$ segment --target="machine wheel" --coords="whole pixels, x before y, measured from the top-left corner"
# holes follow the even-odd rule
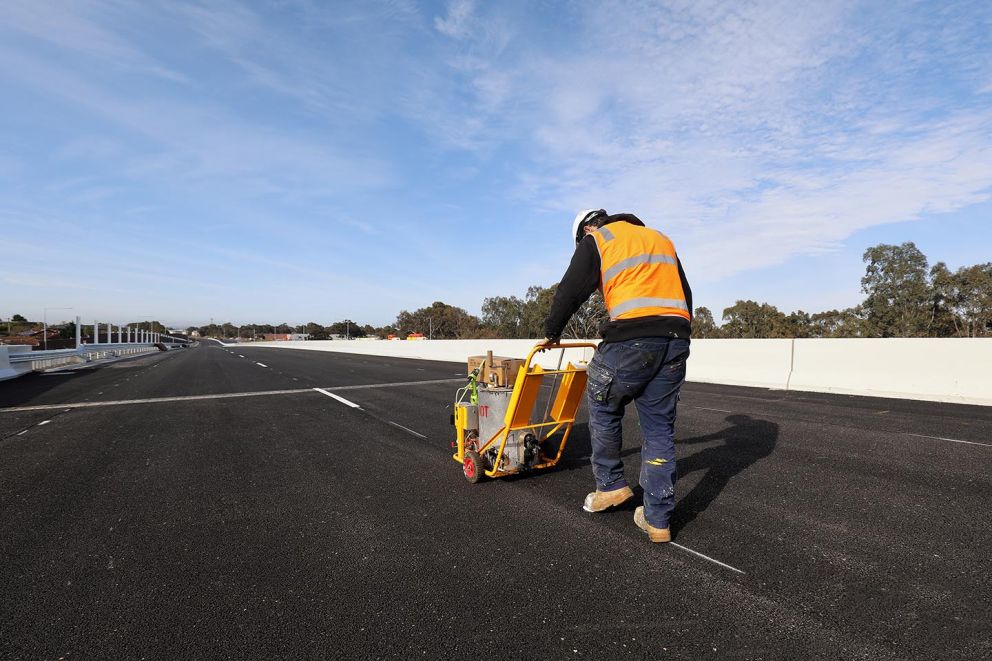
[[[469,450],[465,452],[463,464],[463,472],[467,480],[471,483],[476,483],[485,477],[484,473],[487,469],[487,465],[485,461],[477,451]]]

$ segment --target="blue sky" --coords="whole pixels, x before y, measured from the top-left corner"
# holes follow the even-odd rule
[[[12,0],[0,9],[0,243],[0,314],[40,318],[44,307],[70,306],[84,318],[120,322],[151,317],[179,326],[217,322],[392,321],[397,312],[441,300],[477,312],[485,295],[523,294],[528,285],[556,283],[572,251],[567,234],[575,211],[591,207],[633,212],[675,240],[699,304],[719,312],[740,297],[813,312],[858,303],[863,249],[879,242],[915,241],[932,260],[955,266],[992,260],[992,8],[989,2],[436,2],[53,2]]]

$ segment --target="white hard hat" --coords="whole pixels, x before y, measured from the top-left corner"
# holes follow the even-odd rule
[[[577,245],[584,236],[583,228],[588,222],[602,215],[607,215],[604,209],[586,209],[578,213],[574,220],[572,228],[572,237]]]

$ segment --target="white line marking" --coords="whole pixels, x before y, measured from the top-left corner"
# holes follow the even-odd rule
[[[707,556],[682,545],[672,542],[670,545],[683,550],[689,553],[728,569],[746,576],[745,572]]]
[[[397,423],[390,421],[386,421],[391,425],[414,435],[423,439],[427,439],[426,436],[404,426]]]
[[[720,409],[695,406],[690,405],[691,408],[702,410],[712,411],[717,412],[726,413],[730,414],[732,411]]]
[[[263,364],[259,362],[256,362],[256,364],[264,368],[267,368],[267,365]]]
[[[987,447],[992,447],[992,444],[983,443],[940,437],[924,435],[909,433],[905,433],[906,435],[914,437],[945,441]]]
[[[88,408],[137,404],[162,403],[251,397],[311,393],[315,388],[292,389],[218,394],[120,400],[25,406],[0,408],[0,413],[52,410],[62,410],[67,411],[78,408]],[[350,386],[329,387],[325,390],[343,391],[413,386],[425,384],[450,383],[462,379],[450,379],[412,382],[399,382]]]
[[[206,400],[292,394],[297,394],[311,392],[311,389],[294,389],[290,390],[284,390],[249,392],[206,395],[165,397],[159,398],[148,398],[128,400],[116,400],[96,402],[85,402],[64,404],[42,405],[1,408],[0,412],[19,412],[49,410],[69,410],[79,408],[88,408],[140,404]]]
[[[28,430],[23,430],[16,435],[19,436],[24,434],[27,433]]]
[[[352,402],[346,399],[328,391],[320,388],[314,388],[312,389],[334,399],[348,406],[356,409],[361,408],[359,405]]]
[[[245,358],[245,356],[240,354],[238,354],[238,357]]]
[[[458,382],[462,382],[466,379],[445,379],[416,381],[361,385],[327,387],[326,389],[334,391],[361,390],[383,388],[412,386],[417,385],[429,385],[451,383]]]
[[[38,422],[38,426],[42,426],[50,423],[52,421],[50,420],[45,420],[39,423]]]

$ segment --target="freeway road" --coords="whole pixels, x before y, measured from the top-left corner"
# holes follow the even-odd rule
[[[456,364],[205,343],[195,348],[146,356],[94,369],[23,377],[0,386],[0,659],[359,658],[988,659],[992,654],[989,614],[992,610],[992,409],[691,384],[683,391],[678,432],[679,498],[672,545],[651,545],[632,522],[632,508],[592,516],[579,509],[591,484],[588,431],[580,424],[563,468],[550,473],[469,485],[450,456],[450,401],[463,367]],[[640,442],[635,416],[628,419],[627,476],[636,483]]]

